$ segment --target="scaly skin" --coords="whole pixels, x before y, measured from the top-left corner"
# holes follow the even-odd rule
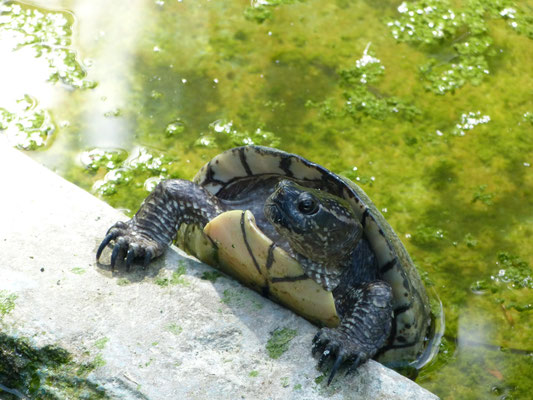
[[[375,355],[388,339],[391,330],[392,316],[392,288],[377,276],[376,259],[363,234],[363,228],[349,207],[339,198],[330,194],[303,187],[292,181],[282,180],[265,203],[264,215],[281,236],[287,240],[307,275],[333,293],[335,303],[341,322],[336,329],[322,328],[313,339],[313,355],[320,350],[319,369],[329,360],[333,363],[328,381],[329,385],[342,363],[349,363],[349,373]],[[195,224],[202,228],[212,219],[228,209],[218,198],[212,195],[204,188],[189,181],[169,180],[159,184],[130,221],[116,223],[108,232],[97,252],[97,260],[104,249],[111,241],[115,242],[111,258],[111,265],[113,269],[118,258],[125,258],[128,270],[135,258],[143,259],[146,266],[154,257],[160,256],[171,243],[182,223]]]
[[[341,323],[336,329],[322,328],[313,339],[313,354],[322,351],[319,361],[320,368],[327,359],[335,360],[328,379],[328,385],[343,362],[350,363],[347,373],[353,372],[357,367],[374,356],[379,349],[385,344],[391,331],[392,321],[392,290],[386,282],[377,280],[372,282],[351,286],[348,291],[335,298],[337,308],[346,307],[346,312],[341,315]]]
[[[182,223],[195,224],[202,228],[212,219],[226,210],[216,197],[211,195],[206,189],[189,181],[183,180],[168,180],[158,184],[154,190],[145,200],[138,211],[132,219],[126,222],[118,222],[109,229],[97,252],[96,256],[98,261],[103,250],[111,241],[115,241],[111,259],[111,268],[113,269],[119,256],[123,257],[126,253],[126,264],[128,271],[134,259],[143,258],[145,267],[154,258],[160,256],[173,241],[179,228]]]

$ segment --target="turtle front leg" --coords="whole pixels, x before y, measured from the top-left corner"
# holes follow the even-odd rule
[[[347,362],[351,364],[347,373],[355,370],[358,366],[374,356],[379,349],[384,345],[390,334],[393,316],[392,301],[392,289],[388,283],[378,280],[350,287],[336,299],[336,305],[341,317],[341,324],[335,329],[323,328],[318,332],[313,340],[313,355],[320,351],[321,355],[318,363],[319,369],[328,360],[332,360],[333,364],[328,381],[328,386],[342,363]]]
[[[127,269],[129,269],[134,259],[143,258],[145,267],[154,258],[162,254],[174,239],[179,228],[182,223],[195,224],[203,228],[209,221],[224,211],[223,206],[218,199],[201,186],[189,181],[176,179],[164,181],[158,184],[154,190],[145,200],[133,218],[126,222],[118,222],[109,229],[96,254],[97,262],[105,248],[111,241],[115,242],[111,257],[111,268],[113,269],[118,258],[125,256]]]

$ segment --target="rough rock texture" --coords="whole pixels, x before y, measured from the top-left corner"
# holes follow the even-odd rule
[[[72,353],[75,361],[99,360],[88,378],[103,387],[109,397],[129,399],[321,399],[432,399],[436,397],[409,380],[373,361],[363,366],[353,375],[346,378],[341,370],[330,387],[316,379],[322,375],[310,353],[310,344],[317,327],[226,277],[220,277],[214,282],[202,279],[202,275],[213,270],[175,249],[156,262],[145,272],[137,265],[127,274],[122,265],[112,274],[106,264],[109,254],[104,254],[102,266],[95,263],[95,251],[109,226],[124,215],[0,142],[0,167],[2,177],[0,204],[0,290],[17,295],[14,309],[2,317],[2,332],[12,336],[27,336],[36,347],[54,343]],[[266,347],[274,329],[286,327],[298,331],[285,352],[277,360],[270,357]]]

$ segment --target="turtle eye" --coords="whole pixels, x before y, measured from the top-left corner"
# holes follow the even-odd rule
[[[304,193],[304,195],[300,197],[298,205],[298,210],[304,214],[310,215],[316,213],[318,210],[318,204],[316,200],[310,195],[308,193]]]

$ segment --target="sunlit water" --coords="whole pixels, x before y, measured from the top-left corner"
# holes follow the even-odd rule
[[[128,2],[45,0],[27,4],[0,1],[0,135],[70,180],[126,212],[132,213],[159,180],[170,177],[191,178],[203,163],[225,148],[250,143],[269,145],[300,154],[354,180],[364,188],[400,236],[427,282],[438,294],[444,306],[446,329],[439,356],[421,371],[417,382],[444,398],[528,398],[533,391],[532,294],[533,176],[533,1],[477,0],[444,2],[350,1],[254,2],[245,1],[137,0]]]

